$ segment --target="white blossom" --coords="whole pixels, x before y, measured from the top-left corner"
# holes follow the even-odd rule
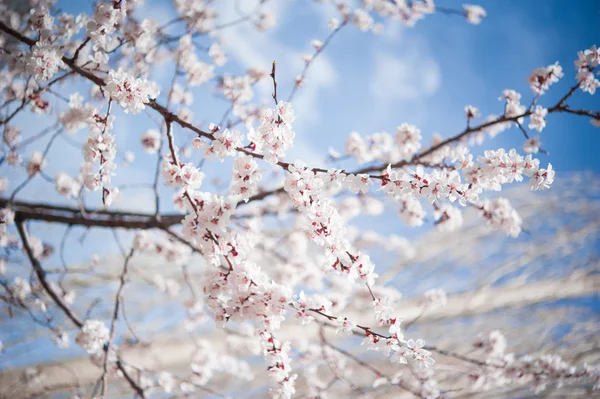
[[[85,322],[80,332],[76,338],[77,345],[79,345],[91,355],[96,354],[103,350],[104,345],[109,341],[109,330],[101,320],[89,319],[85,321]]]
[[[105,90],[113,100],[119,103],[126,113],[129,112],[136,114],[140,112],[145,108],[144,104],[155,98],[159,95],[160,91],[155,83],[139,78],[135,79],[120,68],[118,71],[110,70],[106,82]]]
[[[142,146],[145,152],[149,154],[155,154],[159,150],[160,146],[161,135],[160,132],[154,129],[151,129],[142,135],[141,140]]]
[[[534,129],[541,132],[546,125],[545,118],[548,112],[547,109],[537,105],[533,111],[530,117],[530,121],[529,128]]]
[[[475,25],[480,24],[483,18],[487,16],[486,12],[481,6],[475,5],[471,5],[465,4],[463,6],[466,18],[468,22]]]

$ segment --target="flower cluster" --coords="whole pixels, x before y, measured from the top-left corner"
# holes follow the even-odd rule
[[[31,48],[30,53],[27,58],[25,67],[27,73],[31,75],[38,80],[45,81],[50,79],[62,68],[66,68],[66,66],[62,60],[62,55],[58,46],[46,40],[42,39]]]
[[[176,163],[169,154],[164,159],[161,173],[165,181],[166,185],[172,187],[181,188],[185,193],[200,187],[204,179],[204,174],[196,167],[191,163]]]
[[[463,223],[463,219],[462,212],[456,207],[444,204],[437,207],[434,212],[434,217],[436,220],[435,224],[439,231],[446,232],[454,231],[461,227]]]
[[[416,364],[422,369],[430,368],[435,362],[428,350],[424,349],[425,342],[421,339],[414,341],[413,339],[405,340],[404,335],[400,327],[402,320],[391,316],[393,310],[389,303],[389,299],[386,297],[382,298],[377,298],[373,301],[375,318],[381,326],[388,326],[390,335],[388,338],[367,330],[361,345],[366,345],[368,350],[380,351],[383,350],[388,357],[391,353],[390,361],[397,363],[407,364],[410,361]]]
[[[480,24],[483,18],[487,16],[486,11],[481,6],[475,5],[469,5],[465,4],[463,6],[466,18],[468,22],[475,25]]]
[[[139,78],[135,79],[121,69],[117,71],[110,69],[105,88],[110,97],[122,107],[126,113],[130,112],[136,114],[140,112],[145,108],[144,104],[157,97],[160,92],[156,83]]]
[[[213,140],[208,143],[199,137],[195,138],[192,143],[193,147],[204,151],[203,157],[208,159],[215,158],[223,161],[226,156],[234,156],[237,149],[242,147],[243,137],[238,130],[232,130],[226,129],[223,131],[218,131],[213,134]]]
[[[503,91],[503,95],[498,99],[506,101],[505,107],[504,114],[507,118],[512,118],[517,117],[525,113],[526,107],[520,104],[521,94],[511,89],[507,89]],[[518,118],[516,122],[522,123],[522,118]]]
[[[234,104],[243,104],[249,102],[253,96],[253,91],[251,86],[252,80],[250,75],[236,76],[224,75],[219,85],[223,92],[224,97]]]
[[[435,11],[434,0],[420,0],[408,2],[404,1],[395,2],[391,2],[384,0],[370,0],[362,2],[365,9],[374,11],[382,17],[388,17],[400,21],[407,26],[412,27],[426,15],[431,14]],[[372,18],[367,14],[370,20],[365,16],[366,12],[360,9],[354,12],[354,22],[358,28],[364,31],[369,29],[373,23]],[[374,31],[378,32],[377,26],[373,26]],[[359,15],[357,19],[357,14]]]
[[[375,133],[363,139],[357,132],[352,132],[347,139],[344,152],[356,158],[358,162],[364,163],[376,160],[386,163],[393,163],[410,160],[418,151],[421,147],[421,131],[415,126],[404,123],[398,126],[394,135],[385,132]]]
[[[203,1],[193,0],[174,0],[174,4],[180,16],[186,23],[190,29],[194,29],[200,33],[207,33],[214,29],[217,16],[217,10]]]
[[[84,177],[83,181],[86,188],[94,191],[102,188],[111,182],[112,172],[116,167],[115,161],[117,148],[115,138],[111,131],[113,127],[114,117],[108,115],[103,118],[96,114],[94,123],[91,126],[90,133],[87,140],[84,144],[83,152],[85,163],[82,170]],[[99,167],[97,171],[93,171],[94,165],[98,161]]]
[[[149,154],[154,154],[159,150],[161,141],[161,136],[160,132],[154,129],[151,129],[142,135],[141,140],[142,146],[145,152]]]
[[[26,280],[25,280],[20,277],[15,277],[15,278],[10,288],[13,295],[17,298],[22,301],[24,300],[31,294],[32,290],[30,283]]]
[[[135,250],[141,252],[154,256],[158,256],[162,257],[171,264],[179,266],[185,264],[189,259],[191,250],[187,245],[164,238],[156,239],[145,231],[140,231],[135,236],[133,244]],[[164,286],[162,283],[158,283],[160,289]],[[166,291],[166,289],[161,289],[161,291]],[[154,281],[160,280],[160,277]]]
[[[81,188],[81,183],[78,179],[74,179],[70,176],[63,172],[61,172],[56,175],[54,179],[57,192],[68,199],[70,199],[78,196]]]
[[[26,168],[27,173],[30,177],[38,173],[45,167],[46,163],[45,157],[43,153],[39,151],[33,151]]]
[[[264,160],[275,165],[281,157],[285,156],[286,151],[292,147],[295,134],[292,128],[291,123],[295,120],[295,116],[292,107],[290,103],[282,102],[278,102],[276,110],[270,109],[263,110],[260,121],[261,125],[253,134],[249,134],[249,138],[255,146],[258,151],[262,150],[265,155]]]
[[[534,129],[541,132],[546,125],[545,117],[549,111],[538,104],[534,109],[530,117],[530,123],[528,127],[531,129]]]
[[[250,155],[239,155],[235,160],[233,170],[233,176],[231,184],[231,195],[240,195],[242,199],[246,200],[256,193],[258,189],[257,185],[261,178],[261,175],[258,170],[258,164]]]
[[[76,338],[76,342],[91,355],[95,355],[102,351],[104,346],[109,341],[109,331],[103,321],[91,319],[90,320],[86,320],[81,330]]]
[[[531,157],[531,154],[524,157],[520,155],[513,148],[507,153],[504,149],[485,151],[483,156],[478,157],[478,163],[462,170],[467,181],[481,189],[499,191],[503,184],[522,181],[524,176],[530,177],[532,181],[537,180],[536,174],[539,175],[539,160]],[[554,175],[552,171],[551,177],[545,186],[534,185],[530,182],[535,189],[540,189],[547,188],[553,181]],[[551,165],[547,168],[551,171]]]
[[[192,43],[192,39],[190,35],[186,35],[180,38],[177,58],[179,67],[186,73],[186,81],[191,86],[195,86],[200,85],[210,80],[214,75],[214,66],[203,62],[198,59],[195,54],[194,48]]]
[[[273,399],[290,399],[295,392],[295,382],[297,375],[290,375],[291,371],[290,363],[291,359],[289,355],[291,345],[287,342],[282,344],[270,331],[257,331],[260,338],[262,353],[268,364],[267,370],[271,379],[277,384],[269,390],[269,396]]]
[[[578,52],[578,60],[575,61],[575,65],[577,70],[577,79],[580,85],[581,90],[593,95],[598,87],[600,87],[600,80],[595,78],[593,71],[600,63],[600,49],[594,45],[589,49]]]
[[[237,202],[234,197],[224,197],[204,192],[193,192],[189,194],[192,202],[195,208],[192,208],[188,201],[183,202],[191,213],[187,215],[183,221],[183,231],[185,235],[199,245],[203,250],[205,258],[214,265],[221,265],[220,256],[225,256],[231,254],[234,258],[237,253],[234,237],[228,237],[226,233],[226,229],[229,223]]]
[[[534,358],[533,356],[527,355],[518,358],[512,353],[506,353],[507,341],[501,331],[495,330],[487,336],[480,335],[473,345],[476,350],[482,350],[488,357],[486,362],[492,366],[470,374],[470,378],[474,381],[473,389],[487,389],[507,385],[532,385],[536,393],[542,392],[550,385],[560,386],[566,384],[583,381],[597,385],[600,380],[600,369],[586,365],[580,370],[563,360],[559,355],[549,354]]]
[[[251,369],[248,363],[226,354],[216,352],[212,346],[212,343],[206,340],[196,340],[196,349],[192,356],[191,369],[193,373],[190,382],[194,385],[199,386],[203,386],[207,385],[213,376],[227,374],[241,378],[245,380],[251,380],[253,376]]]
[[[514,237],[517,237],[521,231],[522,219],[516,211],[511,205],[509,200],[505,198],[498,198],[494,200],[484,200],[481,211],[488,224],[492,225],[504,231],[508,234]]]
[[[307,233],[312,241],[325,248],[326,256],[331,263],[331,267],[339,273],[346,274],[351,282],[359,278],[371,285],[377,276],[374,272],[374,266],[367,255],[363,254],[352,255],[354,251],[346,236],[346,230],[339,213],[331,199],[326,196],[324,192],[325,180],[306,167],[301,162],[297,162],[293,165],[290,165],[287,172],[284,188],[293,201],[295,206],[308,220],[305,226]]]
[[[558,82],[558,80],[564,76],[562,71],[562,67],[556,61],[556,63],[548,66],[535,69],[532,73],[528,79],[528,82],[532,91],[538,95],[544,94],[551,84]]]
[[[75,133],[79,130],[88,126],[93,123],[93,117],[97,114],[97,110],[93,106],[83,103],[83,98],[79,93],[75,93],[70,96],[69,109],[61,114],[59,118],[60,122],[69,133]]]
[[[281,322],[285,319],[284,315],[292,296],[290,290],[282,285],[270,280],[266,273],[255,263],[248,261],[236,259],[232,270],[225,272],[221,270],[213,272],[203,290],[205,294],[207,304],[215,314],[215,320],[220,323],[252,321],[271,331],[279,329]]]
[[[117,28],[126,15],[126,11],[124,7],[121,6],[121,2],[101,3],[95,7],[93,16],[91,18],[87,23],[87,35],[91,37],[97,47],[104,50],[108,50],[116,46],[117,44],[111,35],[117,30]]]

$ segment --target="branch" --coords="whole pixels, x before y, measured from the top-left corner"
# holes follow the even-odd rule
[[[51,298],[63,311],[68,318],[79,328],[83,327],[83,323],[79,318],[68,306],[49,284],[46,279],[46,273],[43,269],[39,261],[35,257],[28,240],[28,235],[25,228],[23,219],[17,215],[15,221],[24,248],[41,285]]]
[[[109,340],[104,349],[105,355],[103,364],[102,385],[101,397],[105,397],[106,393],[108,378],[108,363],[109,355],[112,344],[114,338],[120,305],[122,291],[123,291],[126,281],[129,264],[134,252],[133,247],[125,259],[123,270],[120,277],[120,284],[116,293],[113,314],[110,329]]]
[[[128,212],[110,211],[101,210],[81,209],[37,203],[33,203],[17,201],[11,203],[8,199],[0,198],[0,207],[9,207],[15,212],[15,216],[19,217],[23,220],[37,220],[55,223],[93,227],[118,228],[131,229],[147,229],[154,228],[165,229],[171,226],[181,223],[183,216],[178,214],[168,214],[160,215],[160,221],[154,216],[156,215]]]

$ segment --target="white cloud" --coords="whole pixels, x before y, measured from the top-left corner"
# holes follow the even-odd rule
[[[371,95],[380,100],[414,100],[430,96],[438,90],[441,84],[441,71],[439,66],[432,56],[428,54],[426,46],[411,40],[411,44],[403,51],[397,55],[393,55],[388,51],[378,50],[374,56],[374,70],[370,85]]]
[[[250,23],[244,23],[225,29],[219,33],[219,37],[230,55],[245,68],[254,67],[270,69],[272,61],[277,60],[278,80],[282,95],[280,99],[285,99],[288,94],[292,90],[294,77],[299,74],[304,66],[299,49],[292,48],[280,40],[282,36],[279,29],[284,28],[282,23],[290,11],[290,7],[285,1],[269,4],[268,9],[277,16],[277,26],[265,32],[260,32]],[[310,68],[304,86],[299,89],[294,102],[294,108],[298,116],[302,118],[303,123],[316,123],[319,119],[318,96],[321,90],[333,87],[337,80],[333,65],[327,56],[321,55]],[[272,83],[268,80],[264,80],[256,87],[259,98],[255,100],[260,103],[262,98],[269,101],[272,90]],[[230,7],[222,7],[220,17],[222,21],[234,20],[240,16]],[[243,12],[250,12],[254,9],[256,0],[244,4]],[[307,53],[313,52],[308,40],[305,47]]]

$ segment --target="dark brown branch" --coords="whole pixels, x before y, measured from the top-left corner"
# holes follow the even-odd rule
[[[137,213],[84,209],[83,210],[61,206],[56,206],[40,203],[33,203],[16,201],[9,204],[9,200],[4,198],[0,198],[0,207],[5,207],[10,206],[15,213],[15,215],[23,220],[37,220],[49,222],[92,227],[118,228],[131,229],[147,229],[154,228],[165,229],[171,226],[181,223],[183,216],[176,214],[166,214],[160,216],[160,221],[156,219],[154,215]]]
[[[60,307],[68,318],[79,328],[83,327],[83,323],[79,318],[68,306],[60,296],[55,292],[46,279],[46,274],[39,261],[35,257],[29,242],[27,233],[24,224],[24,220],[16,214],[15,221],[16,225],[25,250],[35,272],[41,285],[54,302]]]
[[[122,373],[124,377],[140,398],[145,399],[145,395],[144,390],[140,387],[126,370],[125,367],[120,359],[118,359],[116,364],[119,369]]]

